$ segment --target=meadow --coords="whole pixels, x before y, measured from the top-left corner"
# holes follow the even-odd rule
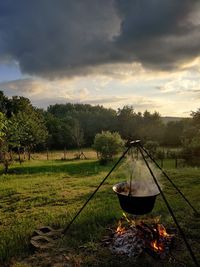
[[[52,266],[45,263],[29,265],[24,259],[33,254],[30,245],[30,237],[35,229],[43,225],[48,225],[56,229],[62,228],[66,226],[113,166],[114,162],[111,162],[107,165],[100,165],[94,152],[87,150],[85,154],[87,159],[78,160],[73,158],[73,152],[67,154],[67,160],[62,160],[62,152],[50,153],[47,160],[46,153],[32,155],[31,161],[25,161],[21,164],[15,163],[10,166],[9,173],[0,175],[0,266],[13,266],[17,267],[38,266]],[[162,261],[156,260],[149,256],[145,256],[134,259],[114,255],[106,248],[101,246],[101,241],[106,232],[106,228],[115,228],[123,213],[119,205],[118,200],[112,189],[114,183],[128,179],[124,176],[123,163],[121,163],[106,181],[70,228],[66,234],[57,244],[58,248],[64,249],[66,254],[75,260],[74,266],[195,266],[180,235],[176,233],[176,245],[172,252],[171,261],[167,260]],[[199,241],[200,233],[200,222],[199,217],[194,215],[191,209],[163,176],[162,178],[163,190],[172,207],[183,230],[198,260],[200,260],[200,245]],[[184,167],[175,168],[173,161],[168,160],[164,165],[165,170],[198,211],[200,210],[200,198],[199,194],[200,174],[200,168]],[[152,212],[142,217],[160,217],[160,221],[167,227],[176,227],[160,195]]]

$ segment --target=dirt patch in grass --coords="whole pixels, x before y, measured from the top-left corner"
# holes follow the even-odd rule
[[[41,251],[35,252],[35,253],[24,259],[16,261],[12,263],[11,264],[12,267],[48,267],[73,267],[77,267],[81,266],[81,259],[78,257],[66,251],[66,249],[57,249],[59,250]]]
[[[46,250],[40,250],[36,251],[30,255],[25,258],[19,260],[13,259],[7,267],[60,267],[120,267],[124,266],[128,267],[132,267],[136,266],[145,267],[149,266],[150,267],[169,267],[173,266],[174,267],[193,266],[191,261],[191,264],[184,263],[184,260],[181,259],[180,255],[184,250],[184,246],[181,241],[178,246],[169,256],[164,259],[156,259],[146,253],[142,253],[139,257],[128,257],[124,255],[117,255],[113,254],[106,248],[102,247],[101,242],[97,243],[93,242],[88,242],[83,245],[78,247],[76,250],[71,248],[62,248],[58,246],[54,248]]]

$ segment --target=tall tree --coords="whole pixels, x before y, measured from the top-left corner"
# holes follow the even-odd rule
[[[1,111],[0,113],[0,163],[2,163],[3,164],[5,173],[7,173],[8,169],[9,162],[8,151],[9,146],[8,135],[9,122],[6,117]]]
[[[73,147],[74,143],[72,135],[72,129],[74,124],[74,120],[70,117],[66,116],[65,118],[59,118],[54,115],[51,113],[47,112],[45,115],[46,126],[48,131],[48,140],[47,142],[49,147],[54,148],[58,148],[60,149]]]
[[[182,145],[183,146],[182,153],[183,158],[189,163],[195,165],[200,165],[200,110],[199,108],[196,112],[192,112],[191,115],[192,115],[192,119],[189,121],[187,121],[187,123],[185,127],[183,132]]]
[[[72,130],[72,137],[76,146],[78,149],[79,151],[81,147],[84,143],[84,134],[82,129],[81,129],[79,121],[74,121],[74,124]]]
[[[71,128],[72,131],[67,131],[72,134],[73,128],[77,121],[79,122],[79,126],[82,130],[84,135],[84,141],[85,145],[89,146],[92,144],[95,134],[103,130],[109,130],[113,131],[116,127],[115,124],[116,120],[116,112],[112,109],[107,109],[101,106],[92,106],[88,104],[75,104],[67,103],[65,104],[58,104],[49,106],[47,110],[47,114],[50,114],[54,116],[54,120],[56,117],[62,124],[62,125],[66,127],[61,127],[61,129],[55,128],[55,131],[59,132],[62,136],[64,133],[64,128]],[[47,120],[48,130],[50,125],[48,121],[50,119],[51,121],[52,117],[50,116],[46,116]],[[55,137],[55,133],[51,126],[51,132]],[[71,134],[71,138],[73,139],[73,137]],[[74,141],[73,144],[74,146]]]
[[[120,109],[119,107],[117,114],[118,127],[118,131],[124,139],[128,140],[129,139],[136,139],[134,138],[136,135],[136,123],[135,118],[136,120],[137,115],[134,111],[134,110],[133,106],[129,106],[127,105]]]
[[[44,144],[47,138],[47,131],[42,117],[40,113],[33,109],[31,113],[23,112],[19,111],[17,114],[13,115],[11,119],[10,118],[11,123],[10,132],[10,140],[12,144],[12,146],[18,148],[22,148],[28,151],[29,155],[29,160],[30,158],[30,154],[32,149],[41,144]]]
[[[196,128],[197,127],[199,130],[200,128],[200,107],[196,112],[193,112],[191,113],[192,119],[193,126],[194,124]]]
[[[163,138],[163,142],[162,140],[163,145],[172,146],[180,146],[182,141],[183,129],[184,129],[185,121],[183,120],[179,120],[181,121],[169,121],[165,126]]]
[[[3,142],[4,138],[6,134],[7,124],[7,120],[5,115],[1,112],[0,113],[0,142]]]
[[[8,116],[10,112],[10,100],[6,97],[2,91],[0,91],[0,112],[4,113],[7,117]]]
[[[161,119],[161,117],[159,113],[157,112],[152,113],[152,114],[148,111],[146,110],[143,114],[142,121],[139,127],[138,128],[138,134],[139,138],[146,142],[146,141],[150,140],[159,142],[160,143],[162,141],[163,137],[164,129],[164,125]]]

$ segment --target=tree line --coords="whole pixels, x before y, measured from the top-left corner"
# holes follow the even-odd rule
[[[125,106],[116,110],[99,106],[92,106],[88,104],[74,104],[70,103],[50,105],[47,110],[39,109],[33,106],[28,98],[20,96],[6,97],[0,90],[0,131],[1,159],[8,152],[26,151],[30,157],[30,152],[34,150],[41,150],[46,148],[53,149],[62,149],[87,147],[92,145],[97,134],[103,131],[117,132],[125,141],[139,139],[146,144],[148,141],[155,142],[163,146],[182,146],[186,157],[190,158],[192,154],[200,158],[198,146],[200,142],[200,109],[192,113],[192,118],[178,120],[165,123],[159,113],[155,111],[152,113],[146,110],[143,113],[135,111],[133,106]]]
[[[46,112],[44,114],[49,135],[48,144],[54,148],[61,148],[65,146],[69,147],[73,147],[77,145],[77,139],[80,139],[81,144],[85,146],[91,146],[93,143],[95,135],[103,131],[118,132],[124,140],[128,140],[141,139],[144,143],[150,140],[155,141],[162,145],[169,146],[177,146],[181,145],[184,127],[189,123],[190,119],[185,119],[178,121],[170,122],[165,124],[158,112],[151,113],[147,110],[142,113],[140,112],[136,112],[132,106],[125,106],[117,110],[107,109],[102,106],[93,106],[86,104],[74,104],[68,103],[66,104],[56,104],[48,107]]]

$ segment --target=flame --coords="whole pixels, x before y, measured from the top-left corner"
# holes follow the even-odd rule
[[[154,252],[159,254],[164,252],[166,248],[166,241],[170,241],[174,234],[168,234],[164,226],[160,223],[159,222],[160,217],[143,219],[140,219],[136,217],[133,219],[129,217],[124,213],[123,214],[123,219],[118,220],[118,225],[116,231],[117,235],[125,235],[127,230],[130,226],[133,229],[137,229],[137,226],[139,227],[140,226],[139,230],[140,229],[141,233],[138,233],[138,237],[141,234],[141,237],[145,243],[148,248],[151,247],[151,248]],[[145,234],[145,228],[148,234],[149,231],[151,233],[149,237],[142,234],[143,229]]]
[[[161,224],[157,224],[157,229],[160,236],[163,237],[169,236],[169,235],[166,231],[165,227]]]
[[[124,217],[126,221],[131,224],[131,221],[133,221],[129,219],[125,213],[123,213],[123,219]]]
[[[151,245],[155,251],[161,251],[159,252],[164,251],[164,248],[162,244],[159,244],[157,240],[154,241],[153,242],[152,240]]]
[[[122,227],[122,223],[121,220],[119,220],[117,230],[116,228],[116,233],[121,234],[122,234],[126,231],[125,227]]]
[[[155,251],[160,252],[164,251],[165,247],[164,243],[158,239],[159,240],[155,240],[151,242],[151,245]],[[158,233],[160,238],[164,238],[170,236],[166,231],[165,227],[161,224],[157,224],[156,227],[155,231],[156,229]]]

